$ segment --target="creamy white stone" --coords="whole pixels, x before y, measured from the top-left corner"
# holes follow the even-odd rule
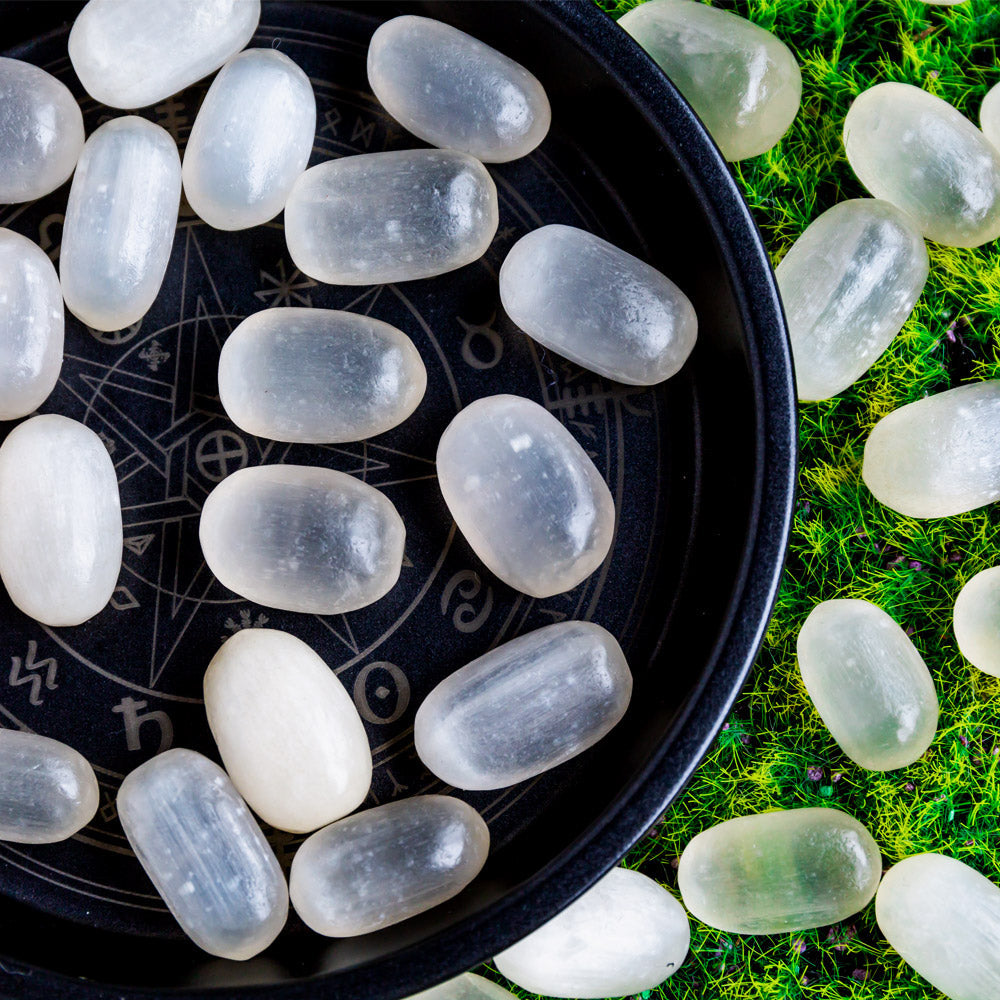
[[[70,191],[62,237],[59,265],[63,297],[69,310],[90,327],[103,331],[119,330],[139,320],[147,312],[159,292],[172,249],[181,192],[181,165],[175,142],[164,129],[136,116],[127,116],[107,122],[90,135],[78,164]]]
[[[369,316],[316,308],[283,307],[258,311],[240,323],[224,344],[219,363],[219,397],[231,421],[255,436],[290,442],[329,443],[357,441],[383,433],[409,417],[423,398],[427,381],[426,370],[416,346],[401,330]]]
[[[294,857],[290,877],[291,901],[297,913],[311,929],[326,936],[348,937],[367,933],[392,925],[440,904],[459,893],[480,872],[489,851],[489,833],[484,821],[472,807],[458,799],[439,795],[418,795],[360,812],[317,831],[302,844]]]
[[[514,395],[498,395],[476,400],[455,416],[442,435],[436,452],[439,486],[458,527],[485,565],[507,584],[534,597],[546,597],[572,589],[599,567],[609,552],[614,532],[615,511],[609,488],[585,451],[560,421],[535,402]]]
[[[123,544],[123,529],[117,478],[111,458],[99,436],[81,423],[59,415],[48,414],[33,417],[15,427],[0,447],[0,576],[12,601],[24,613],[48,626],[77,626],[101,611],[110,599],[119,577]]]
[[[514,995],[502,987],[483,977],[470,973],[466,973],[419,993],[411,995],[407,1000],[510,1000]]]
[[[467,154],[451,150],[417,149],[347,156],[313,166],[298,178],[286,203],[284,221],[287,246],[297,268],[314,279],[333,284],[360,285],[413,280],[443,274],[479,259],[490,245],[499,222],[496,186],[483,164]]]
[[[995,84],[986,94],[981,104],[980,111],[980,124],[982,132],[994,147],[1000,148],[1000,84]]]
[[[954,606],[954,630],[957,643],[963,656],[979,669],[994,676],[1000,677],[1000,567],[992,567],[977,573],[961,589]]]
[[[275,608],[314,614],[335,614],[359,609],[381,598],[395,585],[401,569],[405,537],[404,525],[392,503],[380,491],[348,475],[327,468],[285,465],[244,468],[221,482],[206,499],[201,516],[200,539],[207,565],[225,586],[253,602]]]
[[[547,626],[504,643],[446,677],[428,695],[418,709],[414,724],[415,745],[422,762],[444,782],[461,789],[478,790],[501,788],[530,778],[574,757],[604,737],[624,715],[630,699],[633,681],[623,653],[614,636],[592,622],[568,621]]]

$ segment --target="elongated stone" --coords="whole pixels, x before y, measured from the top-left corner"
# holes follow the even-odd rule
[[[472,790],[495,789],[515,784],[565,762],[599,741],[623,717],[631,696],[632,678],[623,653],[614,636],[592,622],[568,621],[547,626],[504,643],[446,677],[428,695],[417,711],[414,726],[415,747],[423,763],[438,777],[457,788]]]
[[[385,595],[395,584],[401,571],[405,534],[403,523],[392,503],[380,492],[351,476],[327,468],[285,465],[244,468],[221,482],[210,494],[203,507],[200,528],[201,545],[209,568],[225,586],[251,601],[274,608],[313,614],[338,614],[364,607]]]
[[[494,958],[497,970],[524,990],[554,997],[597,998],[635,994],[654,988],[679,969],[687,954],[690,941],[690,928],[685,910],[669,892],[641,873],[616,867],[553,919]]]
[[[175,142],[164,129],[136,116],[128,116],[107,121],[90,136],[80,158],[70,191],[62,237],[59,265],[63,296],[70,311],[90,327],[102,331],[119,330],[139,320],[148,311],[160,289],[172,249],[181,192],[181,165]]]
[[[954,630],[957,643],[963,656],[979,669],[994,676],[1000,677],[1000,567],[992,567],[977,573],[961,589],[954,606]]]
[[[12,601],[24,613],[48,626],[70,626],[82,623],[103,610],[115,589],[121,566],[123,531],[117,476],[111,459],[99,436],[81,423],[59,415],[49,414],[33,417],[15,427],[0,447],[0,576]]]
[[[429,989],[410,996],[407,1000],[510,1000],[514,995],[502,987],[483,977],[470,973],[466,973]]]
[[[1000,84],[996,84],[988,91],[981,104],[980,111],[980,126],[983,133],[994,147],[1000,149]]]
[[[527,155],[545,138],[552,118],[549,103],[541,83],[520,64],[455,27],[426,17],[402,15],[383,23],[372,36],[367,57],[368,80],[376,97],[397,121],[419,138],[435,146],[463,151],[485,162],[504,162]]]
[[[263,310],[248,317],[235,329],[223,347],[219,367],[219,396],[230,419],[251,434],[280,441],[314,443],[355,442],[383,433],[409,417],[423,398],[427,380],[426,369],[414,344],[401,330],[369,316],[316,308],[285,307]]]
[[[741,817],[721,823],[695,836],[684,849],[678,869],[678,883],[684,904],[695,917],[712,927],[738,934],[771,934],[802,930],[835,923],[862,910],[874,896],[881,874],[881,853],[866,828],[851,816],[833,808],[797,808]]]
[[[910,315],[927,279],[929,264],[925,243],[908,216],[888,202],[871,199],[857,199],[835,205],[810,224],[777,266],[776,275],[788,322],[799,400],[820,400],[835,396],[855,382],[882,355]]]
[[[192,750],[177,748],[159,754],[126,776],[117,795],[117,808],[124,831],[140,863],[183,930],[199,947],[213,955],[236,960],[248,959],[270,945],[285,924],[288,910],[288,889],[277,859],[231,781],[218,765]]]
[[[609,552],[614,530],[614,504],[606,483],[582,447],[556,418],[535,402],[514,395],[498,395],[477,400],[458,413],[442,434],[437,451],[438,480],[445,500],[461,532],[488,568],[507,584],[534,597],[546,597],[572,589],[599,567]]]
[[[345,818],[316,832],[303,843],[294,857],[290,878],[291,899],[297,913],[311,929],[326,936],[351,937],[392,925],[440,904],[456,895],[479,874],[489,851],[489,832],[483,820],[472,807],[458,799],[439,795],[423,795],[389,803]]]
[[[332,284],[359,285],[405,281],[436,276],[478,260],[490,245],[499,222],[496,186],[483,164],[467,154],[451,150],[417,149],[347,156],[312,167],[296,180],[285,207],[285,234],[289,252],[297,268],[312,278]]]

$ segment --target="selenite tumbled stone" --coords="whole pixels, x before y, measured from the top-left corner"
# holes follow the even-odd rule
[[[888,202],[871,199],[855,199],[835,205],[812,222],[796,241],[775,270],[789,329],[799,400],[823,400],[837,395],[856,381],[881,356],[910,315],[927,279],[929,264],[925,242],[907,215]]]
[[[977,668],[996,677],[1000,677],[1000,567],[992,567],[977,573],[961,589],[954,606],[954,632],[959,649],[964,657]]]
[[[219,396],[230,420],[253,435],[286,442],[329,443],[358,441],[381,434],[409,418],[423,397],[427,381],[426,370],[416,346],[401,330],[369,316],[317,308],[283,307],[256,312],[238,325],[224,345],[219,362]]]
[[[994,147],[1000,148],[1000,84],[996,84],[986,94],[981,104],[980,111],[980,124],[982,132]]]
[[[909,84],[886,82],[862,92],[851,105],[844,122],[844,143],[847,157],[858,178],[875,198],[887,200],[908,213],[925,237],[949,246],[974,247],[1000,237],[1000,153],[971,122],[944,100]]]
[[[143,318],[160,290],[172,248],[181,194],[181,163],[174,140],[164,129],[136,116],[126,116],[107,122],[90,135],[78,164],[70,191],[62,237],[59,265],[63,296],[70,311],[90,327],[102,331],[119,330]]]
[[[697,335],[697,318],[691,302],[671,280],[649,265],[591,233],[566,225],[548,225],[527,234],[512,247],[499,271],[500,293],[505,311],[520,328],[539,343],[589,369],[628,385],[652,385],[676,374],[690,353]]]
[[[889,943],[909,965],[951,1000],[995,1000],[1000,994],[1000,889],[992,881],[962,862],[942,854],[927,853],[903,859],[887,872],[876,895],[875,910],[878,924]]]
[[[70,837],[84,827],[95,816],[100,797],[97,779],[92,767],[80,753],[63,743],[34,733],[0,728],[0,841],[33,844],[54,843]]]
[[[798,111],[802,88],[800,68],[788,47],[768,31],[735,14],[691,0],[649,0],[627,12],[618,22],[654,59],[696,111],[727,160],[734,161],[757,155],[773,147],[788,130]]]
[[[616,867],[553,919],[495,957],[494,964],[503,975],[527,992],[567,998],[600,998],[640,993],[654,988],[678,970],[689,950],[690,930],[687,916],[679,902],[656,882],[641,873]]]
[[[514,995],[504,988],[481,976],[470,973],[466,973],[419,993],[411,995],[407,1000],[510,1000]]]
[[[833,808],[797,808],[735,818],[705,830],[690,841],[679,860],[678,884],[685,907],[698,919],[712,927],[738,934],[769,934],[803,930],[834,923],[860,911],[874,896],[881,874],[881,852],[864,825],[845,813]]]
[[[221,482],[206,499],[201,516],[200,539],[207,564],[223,585],[255,603],[285,610],[324,615],[352,611],[377,601],[395,585],[401,569],[405,537],[404,525],[392,503],[380,491],[344,473],[321,467],[277,465],[241,469]]]
[[[260,0],[94,0],[89,0],[74,22],[67,44],[73,68],[87,92],[96,100],[113,108],[142,108],[177,93],[219,68],[225,61],[245,47],[255,32],[260,15]]]
[[[116,800],[119,817],[130,844],[154,886],[186,934],[203,950],[220,957],[238,960],[248,959],[270,945],[284,925],[288,914],[288,888],[277,860],[250,812],[224,771],[208,758],[188,749],[176,748],[157,755],[124,777]]]
[[[376,97],[397,121],[419,138],[435,146],[463,151],[485,162],[504,162],[527,155],[546,137],[551,119],[550,105],[541,83],[520,64],[457,28],[426,17],[402,15],[383,23],[372,36],[367,57],[368,80]]]
[[[15,427],[0,447],[0,576],[14,605],[31,617],[49,626],[76,626],[97,614],[109,602],[119,576],[123,546],[123,526],[117,478],[111,458],[99,436],[83,424],[60,415],[48,414],[33,417]]]
[[[310,277],[330,284],[361,285],[405,281],[434,276],[459,268],[482,257],[497,231],[499,214],[496,186],[483,164],[467,154],[452,150],[417,149],[346,156],[314,166],[298,177],[285,206],[284,226],[288,250],[297,268]]]
[[[861,476],[878,501],[902,514],[917,518],[945,517],[975,509],[1000,498],[1000,379],[961,386],[899,407],[881,419],[873,429],[865,446]]]
[[[484,564],[508,585],[534,597],[547,597],[572,589],[601,565],[610,550],[614,530],[615,512],[610,490],[586,452],[559,420],[534,401],[511,395],[497,395],[477,400],[458,413],[444,431],[437,449],[438,483],[455,522]]]
[[[458,799],[439,795],[417,795],[348,816],[314,833],[298,849],[291,868],[290,891],[293,907],[305,923],[316,932],[331,937],[348,937],[364,934],[402,921],[452,898],[473,880],[484,865],[489,849],[489,830],[475,809]]]
[[[547,626],[504,643],[449,675],[432,690],[418,709],[413,727],[417,755],[430,770],[449,785],[468,790],[496,789],[520,782],[565,762],[596,743],[613,728],[624,715],[631,696],[632,678],[621,648],[611,633],[591,622],[569,621]]]

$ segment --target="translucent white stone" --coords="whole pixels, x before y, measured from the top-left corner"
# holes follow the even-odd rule
[[[963,656],[979,669],[994,676],[1000,677],[1000,567],[992,567],[977,573],[962,587],[954,606],[954,630],[957,643]]]
[[[498,646],[451,674],[432,690],[417,710],[414,726],[415,746],[422,762],[445,783],[467,790],[497,789],[520,782],[565,762],[601,740],[624,715],[630,699],[633,681],[623,653],[614,636],[592,622],[568,621],[547,626]]]
[[[302,844],[294,857],[290,877],[290,891],[293,907],[306,924],[316,932],[331,937],[352,937],[392,925],[440,904],[459,893],[480,872],[489,851],[489,832],[479,813],[459,799],[438,795],[418,795],[360,812],[317,831]]]
[[[37,199],[54,190],[69,178],[83,149],[85,135],[80,108],[67,87],[45,70],[20,60],[0,57],[0,203],[17,203]]]
[[[864,481],[879,502],[905,515],[918,518],[946,517],[974,509],[1000,498],[1000,379],[957,387],[902,406],[884,417],[874,427],[865,446],[862,474]]]
[[[296,178],[304,171],[311,155],[316,124],[316,102],[308,76],[287,56],[273,49],[249,49],[232,58],[221,70],[205,96],[191,130],[183,161],[183,188],[191,208],[210,225],[221,230],[238,230],[265,223],[280,213]]]
[[[546,136],[552,118],[548,99],[540,82],[521,65],[459,29],[426,17],[403,15],[383,23],[372,36],[367,58],[368,78],[374,94],[394,118],[419,138],[438,147],[461,150],[485,162],[504,162],[529,154]]]
[[[285,924],[288,911],[288,890],[280,866],[256,822],[224,771],[218,765],[192,750],[174,748],[156,756],[126,776],[117,796],[117,808],[124,831],[140,863],[184,931],[198,946],[213,955],[236,960],[248,959],[270,945]]]
[[[103,331],[119,330],[139,320],[147,312],[159,292],[172,249],[181,192],[181,165],[175,142],[164,129],[136,116],[128,116],[107,121],[90,136],[78,164],[70,191],[62,237],[59,265],[63,296],[70,311],[90,327]]]
[[[335,614],[359,609],[383,597],[395,584],[401,571],[405,534],[403,523],[392,503],[376,489],[344,473],[321,467],[277,465],[242,469],[221,482],[206,499],[201,516],[200,539],[207,565],[225,586],[253,602],[280,609],[316,614]]]
[[[551,921],[496,956],[493,962],[502,974],[524,990],[554,997],[581,998],[614,997],[651,990],[677,971],[689,951],[690,931],[687,916],[679,902],[656,882],[638,872],[616,867]]]
[[[835,205],[810,224],[777,266],[776,275],[789,328],[799,400],[819,400],[834,397],[856,381],[881,356],[910,315],[927,279],[929,265],[925,242],[907,215],[888,202],[871,199],[856,199]]]
[[[224,344],[219,365],[219,396],[230,420],[253,435],[281,441],[315,443],[353,442],[381,434],[409,417],[423,398],[427,380],[426,369],[414,344],[401,330],[369,316],[316,308],[283,307],[263,310],[246,318]]]
[[[617,22],[640,44],[671,79],[702,120],[727,160],[736,161],[762,153],[776,144],[792,124],[799,107],[802,85],[799,67],[789,48],[770,32],[733,13],[688,0],[650,0],[629,11]]]
[[[510,1000],[514,995],[502,987],[483,977],[470,973],[466,973],[419,993],[411,995],[407,1000]]]
[[[485,565],[507,584],[534,597],[546,597],[572,589],[603,563],[613,539],[615,512],[610,490],[584,449],[554,416],[535,402],[514,395],[498,395],[477,400],[457,414],[442,435],[436,452],[439,486],[458,527]]]
[[[589,232],[565,225],[548,225],[527,234],[513,246],[502,265],[499,278],[501,301],[510,318],[534,340],[587,368],[626,384],[651,385],[676,374],[692,350],[697,335],[697,318],[691,302],[671,280],[649,265]]]
[[[874,197],[892,202],[909,214],[925,237],[949,246],[974,247],[1000,237],[1000,152],[991,145],[977,128],[946,101],[912,85],[887,81],[865,91],[855,99],[844,121],[844,141],[847,157],[858,178]]]
[[[92,767],[84,757],[71,747],[52,739],[28,732],[0,728],[0,841],[35,844],[54,843],[70,837],[89,823],[96,813],[100,797],[97,779]]]
[[[99,102],[115,108],[142,108],[180,91],[219,68],[250,41],[260,18],[260,0],[90,0],[74,21],[68,43],[70,58],[76,73],[88,93]]]
[[[1000,84],[996,84],[988,91],[983,100],[980,109],[980,124],[982,132],[994,147],[1000,148]]]
[[[874,896],[881,874],[881,852],[865,827],[851,816],[833,808],[797,808],[735,818],[710,828],[690,840],[679,861],[678,884],[685,907],[698,919],[712,927],[739,934],[773,934],[802,930],[835,923],[862,910]]]
[[[451,150],[418,149],[347,156],[313,166],[297,179],[286,204],[284,220],[287,246],[297,268],[312,278],[332,284],[359,285],[405,281],[439,275],[473,262],[484,254],[497,230],[499,216],[496,186],[483,164],[467,154]]]
[[[119,577],[123,544],[123,527],[117,479],[112,460],[99,436],[81,423],[59,415],[48,414],[33,417],[15,427],[0,447],[0,576],[14,605],[31,617],[49,626],[77,626],[100,612],[110,599]]]

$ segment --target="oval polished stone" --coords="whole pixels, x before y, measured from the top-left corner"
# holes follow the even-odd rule
[[[417,710],[413,737],[420,760],[438,777],[457,788],[472,790],[496,789],[520,782],[565,762],[596,743],[612,729],[624,715],[631,696],[632,677],[620,645],[610,633],[592,622],[568,621],[547,626],[504,643],[449,675],[432,690]]]
[[[534,340],[586,368],[629,385],[652,385],[676,374],[690,353],[697,336],[697,318],[691,302],[673,282],[648,264],[587,231],[564,225],[548,225],[527,234],[512,247],[499,271],[501,301],[510,318]]]
[[[90,327],[100,331],[119,330],[137,321],[148,311],[160,289],[173,245],[181,191],[181,163],[173,138],[162,128],[134,115],[106,122],[90,136],[78,164],[69,195],[62,237],[59,266],[63,296],[70,311]]]
[[[481,561],[505,583],[534,597],[547,597],[572,589],[601,565],[610,550],[614,529],[615,512],[610,490],[586,452],[559,420],[534,401],[511,395],[498,395],[477,400],[459,412],[444,431],[437,449],[438,482],[453,518]]]
[[[68,41],[69,54],[74,70],[88,93],[97,101],[114,108],[139,108],[151,105],[178,92],[218,69],[225,61],[245,47],[255,32],[260,16],[260,0],[156,0],[155,4],[132,0],[89,0],[74,22]]]
[[[372,36],[367,57],[368,80],[376,97],[397,121],[419,138],[435,146],[463,151],[485,162],[505,162],[527,155],[546,137],[551,119],[550,105],[541,83],[520,64],[462,31],[440,21],[413,15],[400,15],[382,24]]]
[[[996,84],[986,94],[981,104],[980,111],[980,124],[982,132],[994,147],[1000,148],[1000,84]]]
[[[1000,677],[1000,567],[992,567],[977,573],[962,587],[954,606],[954,632],[959,649],[963,656],[977,668],[996,677]]]
[[[284,220],[286,241],[295,266],[310,277],[330,284],[361,285],[413,280],[442,274],[473,262],[485,253],[497,230],[499,214],[496,186],[483,164],[467,154],[451,150],[416,149],[346,156],[313,166],[298,178],[286,203]]]
[[[616,867],[553,919],[495,957],[494,964],[502,974],[527,992],[566,998],[599,998],[637,994],[655,988],[681,966],[688,952],[690,937],[688,918],[679,902],[656,882],[638,872]]]
[[[874,197],[892,202],[911,216],[925,237],[949,246],[974,247],[1000,237],[1000,154],[976,127],[947,102],[912,85],[890,82],[876,85],[860,94],[852,103],[844,122],[844,144],[849,162],[860,181]]]
[[[810,224],[775,269],[789,330],[799,399],[805,401],[832,398],[854,383],[882,355],[910,315],[927,279],[929,264],[925,242],[907,215],[888,202],[871,199],[855,199],[835,205]]]
[[[244,468],[222,481],[207,498],[202,511],[200,529],[201,548],[210,569],[225,586],[253,602],[279,609],[315,614],[337,614],[359,609],[381,598],[395,585],[401,569],[405,537],[404,525],[392,503],[380,491],[348,475],[328,468],[285,465]]]
[[[241,322],[224,344],[219,363],[219,399],[233,423],[256,436],[287,442],[330,443],[359,441],[383,433],[409,417],[425,395],[427,372],[416,346],[401,330],[369,316],[316,308],[284,307],[259,311]]]
[[[105,608],[118,582],[123,546],[123,529],[118,484],[112,460],[98,435],[81,423],[59,415],[48,414],[32,417],[14,428],[0,447],[0,576],[12,601],[24,613],[48,626],[71,626],[83,623]]]
[[[862,910],[874,896],[881,874],[881,852],[865,827],[851,816],[833,808],[797,808],[735,818],[712,827],[690,840],[681,857],[678,870],[678,884],[685,907],[698,919],[712,927],[738,934],[772,934],[803,930],[835,923]]]
[[[270,945],[285,924],[288,911],[288,888],[276,858],[256,822],[224,771],[218,765],[192,750],[176,748],[157,755],[125,776],[116,799],[119,817],[130,844],[154,886],[186,934],[203,950],[220,957],[238,960],[248,959]]]
[[[439,795],[418,795],[354,814],[314,833],[297,849],[290,874],[291,901],[298,915],[315,932],[335,938],[362,935],[399,922],[440,904],[460,892],[480,872],[489,851],[489,832],[484,821],[472,807],[458,799]]]
[[[757,155],[773,147],[790,127],[798,111],[802,87],[800,70],[793,54],[776,36],[736,14],[689,0],[650,0],[628,11],[618,22],[654,59],[696,111],[727,160],[734,161]]]
[[[466,973],[417,994],[412,995],[406,1000],[510,1000],[514,995],[504,988],[481,976],[470,973]]]

